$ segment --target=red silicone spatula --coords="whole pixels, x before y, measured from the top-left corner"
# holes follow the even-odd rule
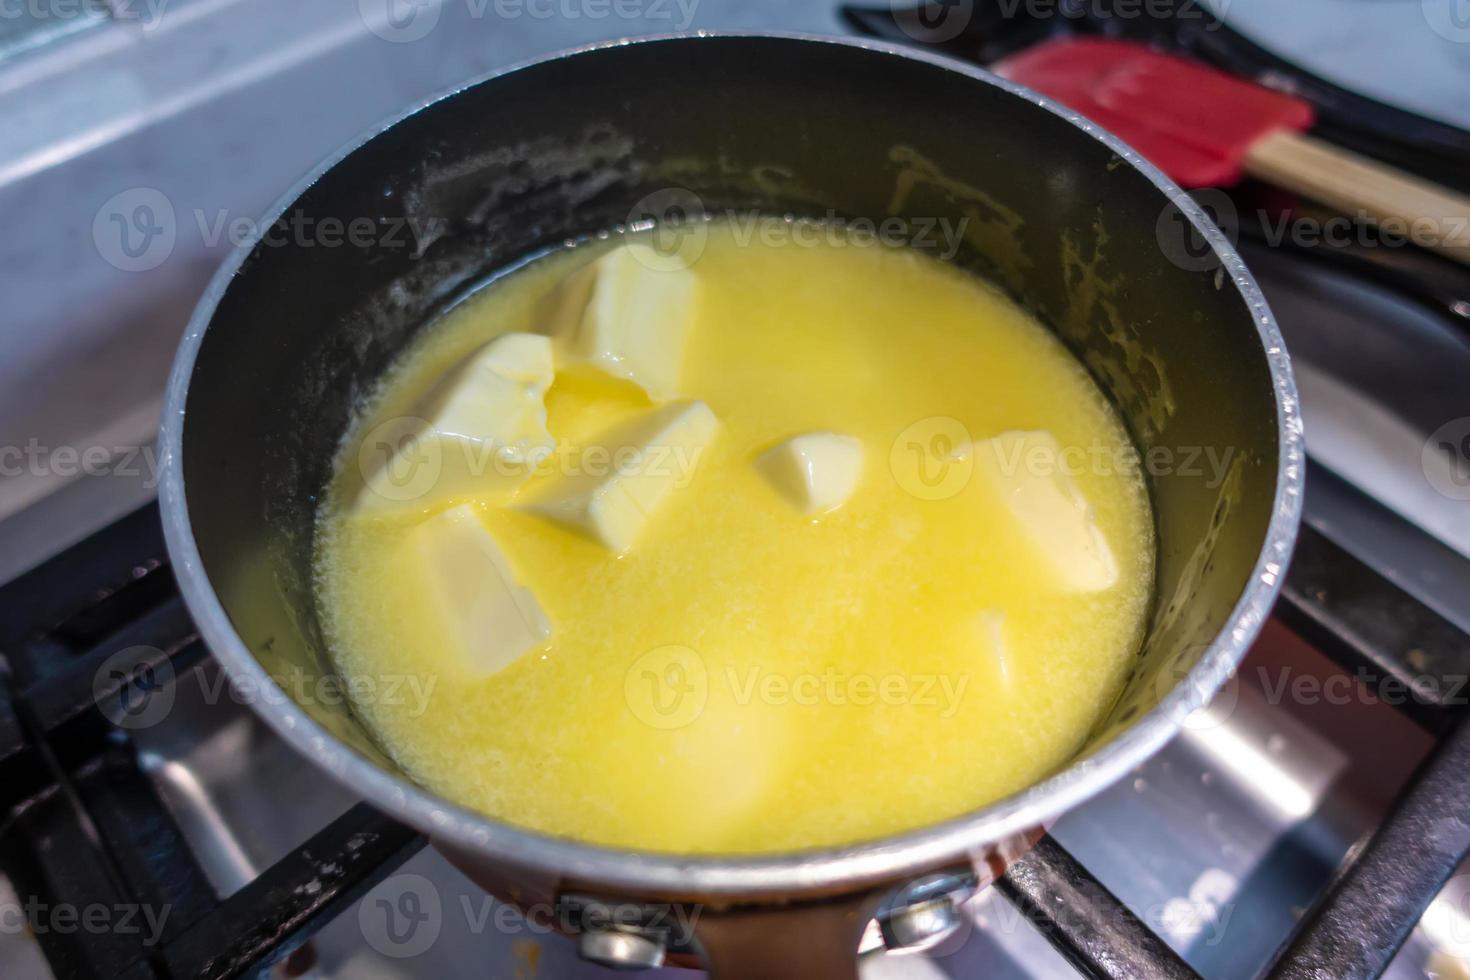
[[[1315,118],[1310,105],[1200,64],[1128,42],[1100,39],[1061,39],[1028,48],[991,66],[1000,74],[1058,100],[1112,131],[1184,187],[1228,186],[1248,174],[1355,215],[1362,213],[1383,225],[1391,219],[1403,227],[1393,230],[1460,262],[1470,264],[1470,198],[1305,135]]]

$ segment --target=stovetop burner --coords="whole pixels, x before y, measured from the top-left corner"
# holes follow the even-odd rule
[[[1305,528],[1272,623],[1231,687],[1133,780],[1070,814],[994,888],[972,901],[975,928],[922,961],[957,977],[983,967],[998,975],[1037,976],[1037,935],[1083,975],[1111,977],[1269,976],[1377,976],[1386,969],[1470,847],[1470,729],[1462,724],[1470,666],[1470,637],[1310,526]],[[395,871],[424,845],[421,836],[335,790],[319,791],[320,775],[266,731],[230,693],[194,632],[167,566],[156,510],[148,506],[0,589],[0,646],[12,667],[0,700],[0,782],[6,814],[0,852],[19,910],[55,976],[179,978],[248,976],[272,966],[287,975],[359,975],[350,955],[421,956],[410,928],[433,907],[435,936],[448,924],[525,936],[506,947],[508,971],[571,955],[571,944],[481,896],[466,882]],[[1350,699],[1359,743],[1395,749],[1378,763],[1409,779],[1378,818],[1395,787],[1350,773],[1354,759],[1320,736],[1309,718],[1282,717],[1282,700],[1334,706],[1325,658],[1349,675],[1336,697]],[[1258,824],[1287,829],[1264,854],[1244,854],[1253,842],[1231,839],[1249,820],[1222,810],[1222,785],[1231,782]],[[329,960],[312,936],[346,921],[348,960]],[[245,765],[264,767],[259,795],[229,800],[230,783]],[[1169,880],[1189,865],[1167,858],[1171,845],[1193,852],[1203,867],[1190,881]],[[1373,835],[1337,866],[1342,850],[1377,817]],[[282,851],[278,833],[285,826],[301,836]],[[1162,886],[1173,898],[1151,902],[1145,892]],[[1181,838],[1173,844],[1157,835],[1172,824]],[[377,885],[372,901],[342,915]],[[1202,826],[1189,816],[1203,802]]]
[[[864,977],[892,977],[1354,977],[1470,974],[1470,881],[1463,864],[1470,837],[1470,731],[1463,725],[1470,673],[1470,550],[1465,503],[1426,493],[1418,455],[1428,433],[1470,412],[1461,395],[1470,366],[1470,274],[1409,250],[1301,248],[1264,239],[1276,216],[1249,186],[1234,196],[1242,252],[1265,290],[1303,374],[1311,464],[1304,531],[1274,617],[1228,689],[1132,778],[1063,817],[1039,847],[969,903],[960,934],[921,954],[885,954],[879,929],[870,930]],[[601,975],[545,922],[492,902],[406,829],[353,798],[266,729],[210,659],[177,595],[150,504],[0,589],[0,800],[0,977],[458,976],[557,977]],[[1366,432],[1355,410],[1371,399],[1408,424],[1403,432]],[[1385,155],[1412,166],[1411,147],[1394,144]]]

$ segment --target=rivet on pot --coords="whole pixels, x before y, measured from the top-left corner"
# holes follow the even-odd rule
[[[894,950],[933,945],[949,936],[963,924],[962,902],[975,890],[973,880],[953,875],[932,875],[912,882],[893,896],[878,916],[885,947]]]
[[[618,930],[581,932],[578,937],[578,954],[583,959],[612,969],[647,969],[663,966],[665,950],[662,942],[642,934]]]

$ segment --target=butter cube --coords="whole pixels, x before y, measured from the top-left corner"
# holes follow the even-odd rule
[[[1058,588],[1070,592],[1093,592],[1110,588],[1118,579],[1118,568],[1106,538],[1096,524],[1092,508],[1065,470],[1061,446],[1052,434],[1042,431],[1011,431],[974,444],[975,470],[988,482],[1052,576]]]
[[[756,467],[786,500],[803,515],[826,513],[841,507],[854,494],[861,477],[863,462],[862,443],[856,437],[828,432],[814,432],[793,437],[766,451],[757,458]]]
[[[580,531],[618,555],[628,552],[651,517],[675,491],[690,481],[699,458],[715,437],[719,421],[703,402],[675,402],[651,410],[604,432],[593,441],[597,453],[572,454],[567,465],[577,465],[577,471],[561,475],[542,493],[520,505],[526,510]]]
[[[408,540],[415,565],[410,573],[419,576],[425,584],[436,619],[445,626],[453,655],[476,674],[490,677],[549,640],[553,629],[546,613],[529,589],[522,585],[500,547],[479,518],[472,505],[462,505],[436,515],[410,531]]]
[[[696,278],[689,269],[670,265],[669,260],[647,244],[635,242],[619,246],[569,277],[554,294],[551,331],[563,341],[567,363],[588,363],[613,376],[631,381],[641,387],[654,402],[675,398],[680,392],[680,373],[696,295]]]
[[[983,609],[974,616],[973,624],[981,645],[991,658],[1001,685],[1009,688],[1011,681],[1008,649],[1005,642],[1005,624],[1006,614],[1002,609]]]
[[[443,378],[405,416],[378,427],[369,436],[358,454],[365,482],[355,500],[359,512],[380,513],[398,509],[425,509],[449,500],[510,494],[528,479],[538,461],[555,446],[546,426],[545,396],[554,376],[552,342],[547,336],[513,332],[490,341]]]

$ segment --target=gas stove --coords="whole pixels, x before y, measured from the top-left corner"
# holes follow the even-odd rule
[[[7,245],[6,267],[24,273],[12,298],[1,443],[134,448],[134,471],[70,478],[51,465],[0,484],[0,621],[0,977],[589,977],[605,975],[558,929],[558,910],[524,913],[490,900],[408,830],[352,798],[268,731],[210,661],[174,588],[152,504],[146,448],[172,343],[203,280],[231,244],[208,230],[259,211],[301,170],[373,120],[465,76],[582,40],[684,27],[839,31],[833,7],[776,2],[695,6],[691,24],[670,23],[644,3],[640,21],[531,15],[503,16],[482,4],[429,3],[435,21],[388,19],[389,3],[314,5],[179,0],[156,18],[97,15],[8,48],[0,33],[0,90],[31,97],[2,123],[17,139],[0,142],[0,201],[31,240]],[[1470,977],[1469,732],[1462,723],[1470,693],[1470,526],[1458,470],[1427,469],[1470,417],[1462,386],[1470,364],[1470,276],[1437,260],[1354,244],[1329,254],[1271,237],[1278,211],[1253,187],[1214,202],[1232,211],[1242,252],[1267,293],[1298,364],[1309,431],[1307,522],[1274,617],[1233,681],[1170,745],[1126,780],[1065,816],[998,884],[969,898],[955,927],[930,937],[912,908],[890,906],[865,937],[865,977]],[[175,211],[175,241],[163,263],[141,273],[118,267],[92,232],[109,199],[140,188],[157,190]],[[23,386],[21,380],[60,371],[65,385]],[[83,63],[103,72],[84,86],[67,70]],[[298,28],[282,46],[281,17]]]
[[[456,872],[413,832],[349,797],[264,727],[213,666],[175,592],[153,506],[146,506],[0,589],[0,640],[11,668],[0,710],[0,777],[7,813],[0,844],[9,890],[0,894],[0,966],[6,977],[226,977],[273,972],[281,976],[481,976],[573,976],[601,975],[556,928],[558,918],[498,905]],[[995,886],[972,897],[956,930],[913,951],[889,951],[875,923],[864,968],[867,977],[1248,976],[1386,976],[1459,975],[1470,949],[1462,858],[1470,837],[1470,730],[1461,725],[1470,674],[1470,636],[1311,525],[1305,530],[1275,616],[1233,682],[1173,743],[1126,781],[1068,814]],[[1326,471],[1316,470],[1312,487],[1329,487],[1351,506],[1376,507]]]

